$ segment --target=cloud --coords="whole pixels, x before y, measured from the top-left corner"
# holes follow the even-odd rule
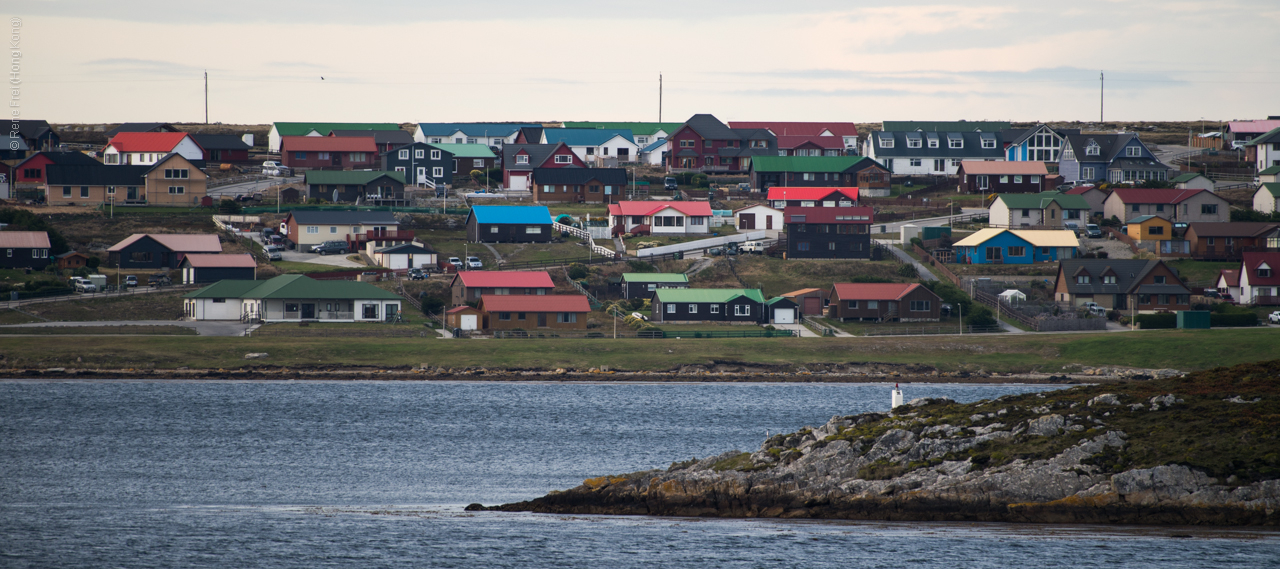
[[[179,76],[201,75],[205,70],[201,68],[177,62],[161,60],[130,58],[105,58],[87,61],[81,64],[87,73],[116,74],[129,74]]]

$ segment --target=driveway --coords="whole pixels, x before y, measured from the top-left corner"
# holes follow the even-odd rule
[[[897,241],[883,240],[875,240],[880,244],[886,247],[898,258],[915,266],[919,274],[920,278],[927,280],[938,280],[936,276],[930,271],[928,267],[917,261],[904,251],[894,246]]]
[[[207,194],[217,200],[224,198],[232,198],[242,195],[250,195],[254,193],[265,191],[268,187],[302,181],[303,178],[299,176],[292,177],[270,178],[254,181],[216,187],[208,190]]]
[[[362,268],[367,267],[367,265],[346,259],[347,255],[321,255],[304,251],[301,248],[296,250],[285,250],[281,252],[283,261],[310,263],[347,268]],[[262,245],[261,233],[254,232],[245,234]]]
[[[244,331],[252,325],[235,321],[203,321],[199,322],[163,320],[142,320],[140,321],[92,321],[70,322],[44,322],[10,325],[2,326],[6,328],[71,327],[137,326],[177,326],[195,329],[200,336],[244,336]]]
[[[953,216],[944,216],[940,217],[926,218],[911,220],[905,220],[888,223],[873,223],[871,232],[876,233],[881,226],[885,227],[884,234],[893,234],[900,235],[900,230],[902,226],[910,224],[919,227],[925,227],[944,226],[949,224]],[[973,214],[984,215],[989,211],[983,208],[962,208],[954,217]]]

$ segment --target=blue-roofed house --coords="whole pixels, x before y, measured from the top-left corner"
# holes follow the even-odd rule
[[[468,241],[492,243],[503,242],[549,242],[553,238],[551,225],[552,219],[547,206],[473,206],[468,216],[466,224]]]
[[[414,141],[432,144],[477,144],[500,147],[506,144],[514,143],[522,128],[529,127],[539,128],[543,125],[530,123],[419,123],[414,135]]]
[[[956,262],[964,264],[1028,264],[1042,262],[1054,262],[1065,259],[1075,258],[1079,242],[1073,231],[1067,230],[1013,230],[994,228],[985,228],[953,244]]]
[[[554,144],[562,142],[569,146],[578,157],[588,164],[617,161],[622,162],[633,162],[639,155],[639,146],[635,143],[632,131],[627,129],[563,128],[557,129],[548,129],[542,131],[541,144]]]
[[[665,154],[670,150],[670,143],[665,139],[661,139],[651,143],[640,150],[639,161],[649,165],[660,166],[664,164],[665,158]]]

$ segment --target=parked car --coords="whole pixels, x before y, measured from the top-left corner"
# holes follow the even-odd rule
[[[343,241],[326,241],[311,248],[311,252],[324,256],[330,254],[347,254],[347,244]]]
[[[70,280],[75,291],[81,293],[92,293],[97,292],[97,287],[93,282],[86,278],[80,277],[72,277]]]
[[[1089,313],[1096,316],[1106,316],[1107,310],[1103,307],[1094,302],[1088,302],[1083,305],[1084,309],[1085,307]]]
[[[263,249],[269,261],[276,261],[283,260],[282,253],[282,248],[276,245],[268,245]]]
[[[763,241],[749,241],[743,243],[739,248],[741,252],[745,254],[748,253],[763,254],[767,247]]]
[[[1237,140],[1231,142],[1231,150],[1244,150],[1246,145],[1248,141]]]
[[[172,284],[171,278],[169,277],[167,273],[155,273],[148,276],[148,282],[150,287],[155,287],[168,286]]]
[[[1081,230],[1078,224],[1074,222],[1064,222],[1064,228],[1069,229],[1075,233],[1078,237],[1081,233]]]
[[[452,265],[456,268],[462,268],[463,266],[461,260],[457,257],[448,257],[447,263]]]
[[[479,258],[474,256],[467,257],[466,265],[468,269],[479,269],[483,268],[483,265]]]
[[[411,280],[425,280],[426,276],[425,272],[419,268],[412,268],[408,270],[407,276]]]
[[[668,191],[676,191],[678,188],[676,178],[672,177],[666,177],[664,180],[664,189]]]
[[[291,175],[290,167],[282,165],[275,161],[263,161],[262,174],[269,176],[287,176]]]
[[[138,278],[134,275],[127,275],[124,277],[123,286],[125,288],[132,288],[138,286]]]
[[[1268,315],[1268,322],[1274,324],[1280,324],[1280,311],[1274,311]]]
[[[1103,235],[1101,231],[1099,226],[1095,224],[1087,224],[1085,232],[1088,238],[1101,238]]]
[[[1203,292],[1203,296],[1207,298],[1217,299],[1221,299],[1222,295],[1215,289],[1205,289]]]

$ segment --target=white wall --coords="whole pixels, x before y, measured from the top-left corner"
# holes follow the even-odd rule
[[[1271,194],[1267,189],[1260,187],[1255,193],[1253,197],[1253,209],[1260,212],[1269,213],[1276,211],[1276,197]]]
[[[186,299],[193,313],[193,318],[198,321],[207,320],[239,320],[242,312],[242,300],[233,298],[225,299],[225,302],[215,303],[211,298],[199,298],[195,299]]]
[[[755,214],[755,225],[754,230],[762,230],[768,227],[774,230],[779,230],[783,229],[783,215],[781,211],[764,206],[754,206],[735,213],[735,227],[741,229],[740,218],[741,214]],[[769,226],[766,218],[773,218],[772,226]]]

